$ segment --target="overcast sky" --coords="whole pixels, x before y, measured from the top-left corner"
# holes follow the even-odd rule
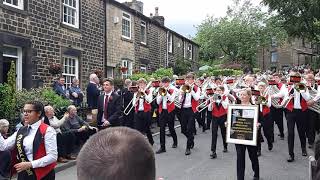
[[[150,16],[150,12],[154,14],[155,7],[159,7],[159,14],[165,17],[165,25],[171,29],[187,37],[195,35],[196,31],[195,26],[199,25],[208,15],[216,17],[220,17],[225,15],[228,5],[232,5],[232,0],[171,0],[141,0],[144,4],[144,13],[146,16]],[[261,0],[252,0],[253,4],[258,4]],[[117,0],[120,2],[130,1],[132,0]]]

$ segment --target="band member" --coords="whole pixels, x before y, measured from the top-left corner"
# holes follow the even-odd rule
[[[206,127],[206,118],[207,108],[203,110],[204,111],[198,112],[196,114],[196,119],[200,127],[202,127],[203,131],[204,132],[205,132],[207,128]],[[200,93],[199,103],[203,102],[204,100],[205,102],[205,96],[204,96],[206,89],[203,85],[204,79],[202,78],[198,81],[197,86],[199,87]],[[195,132],[196,135],[196,129],[194,126]]]
[[[179,100],[181,103],[181,127],[182,133],[186,136],[187,140],[187,143],[185,155],[190,155],[191,153],[190,149],[194,147],[194,133],[195,113],[197,112],[196,107],[197,107],[199,103],[198,101],[200,96],[200,92],[199,88],[195,85],[194,84],[194,74],[191,74],[191,73],[186,76],[185,85],[180,88],[181,92],[180,97],[179,95]]]
[[[112,79],[111,78],[107,78],[103,80],[103,88],[104,92],[103,94],[99,96],[98,103],[98,109],[97,124],[100,129],[103,129],[109,127],[119,126],[121,123],[119,119],[119,118],[121,114],[121,98],[118,94],[113,91],[114,87],[114,83]]]
[[[14,165],[14,167],[18,173],[18,180],[55,180],[55,174],[54,167],[55,169],[58,154],[57,149],[56,135],[56,131],[51,127],[41,121],[42,116],[44,112],[44,108],[42,103],[36,101],[25,103],[23,110],[25,125],[7,139],[3,139],[0,135],[0,151],[15,149],[17,153],[17,161],[18,163]]]
[[[153,145],[154,143],[150,128],[151,122],[151,110],[152,92],[148,89],[147,88],[146,79],[142,78],[138,80],[139,91],[135,93],[134,92],[133,100],[135,111],[134,117],[135,129],[139,131],[143,134],[146,134],[150,144]]]
[[[161,148],[155,153],[159,154],[165,152],[166,152],[165,141],[165,129],[167,124],[168,124],[169,130],[171,135],[173,139],[173,143],[172,148],[176,148],[177,146],[177,136],[174,127],[174,122],[175,116],[174,112],[175,106],[174,102],[175,96],[175,91],[170,85],[170,80],[168,77],[164,77],[161,82],[162,82],[162,86],[159,90],[157,97],[157,103],[159,106],[159,111],[160,117],[159,121],[160,127],[160,142]]]
[[[218,86],[216,89],[215,93],[217,93],[212,97],[210,97],[210,103],[208,107],[208,110],[212,112],[212,133],[211,152],[210,157],[213,159],[217,157],[216,150],[217,139],[218,127],[220,127],[221,135],[222,135],[223,145],[224,149],[223,152],[227,152],[226,133],[226,129],[225,124],[227,116],[227,107],[229,103],[228,97],[222,93],[224,92],[224,86]]]
[[[257,154],[258,150],[257,146],[252,146],[239,144],[235,144],[236,148],[237,156],[237,180],[244,180],[245,172],[245,152],[247,148],[249,156],[252,164],[252,168],[254,172],[254,176],[253,178],[254,180],[258,180],[259,178],[259,160]],[[252,105],[251,98],[252,94],[250,89],[245,89],[241,91],[240,92],[240,98],[239,96],[242,105]]]
[[[319,115],[318,113],[310,109],[307,110],[308,116],[306,123],[306,135],[308,139],[309,148],[312,148],[315,140],[315,133],[317,128],[317,130],[319,129],[319,125],[318,121]],[[306,85],[310,93],[312,92],[315,96],[318,92],[318,84],[315,83],[314,76],[313,74],[308,74],[305,76],[306,84]]]
[[[138,85],[135,83],[137,82],[133,82],[129,79],[126,79],[124,83],[124,87],[121,92],[121,95],[123,107],[124,108],[128,106],[133,97],[133,92],[130,91],[130,87]],[[127,115],[124,115],[122,125],[127,127],[134,128],[134,111],[130,111],[131,112]]]
[[[284,140],[284,134],[283,117],[283,108],[281,107],[274,107],[272,104],[271,109],[271,115],[272,119],[276,124],[279,130],[279,135],[281,140]],[[276,73],[274,74],[273,75],[273,79],[277,84],[277,88],[281,91],[283,91],[282,88],[285,88],[285,86],[281,81],[281,75],[277,73]],[[279,104],[281,104],[282,100],[283,99],[279,99]]]
[[[270,115],[271,99],[271,97],[267,94],[266,89],[266,84],[263,82],[259,82],[258,85],[259,93],[260,91],[260,96],[256,97],[255,101],[256,102],[254,103],[259,105],[260,114],[259,112],[259,121],[261,124],[261,126],[258,131],[258,140],[257,144],[258,150],[258,156],[262,155],[261,154],[261,143],[263,140],[261,129],[263,129],[263,133],[267,140],[268,145],[268,149],[271,151],[273,148],[273,122]]]
[[[306,143],[306,133],[305,135],[306,130],[305,123],[307,115],[307,101],[310,100],[310,96],[307,87],[305,91],[301,89],[300,90],[299,83],[294,83],[296,84],[288,85],[288,86],[287,90],[283,91],[281,91],[277,94],[271,96],[274,98],[284,98],[283,103],[284,107],[285,107],[288,131],[288,140],[289,158],[286,160],[289,162],[293,162],[294,160],[294,143],[295,125],[297,125],[298,132],[301,144],[302,154],[302,156],[307,156]],[[292,73],[289,75],[294,76],[299,76],[299,74],[297,73]]]

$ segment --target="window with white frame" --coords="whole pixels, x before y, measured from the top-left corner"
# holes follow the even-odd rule
[[[192,44],[189,44],[188,47],[188,52],[190,61],[191,60],[193,59],[193,49]]]
[[[122,67],[126,67],[127,69],[126,71],[122,72],[122,78],[126,78],[132,75],[132,62],[129,60],[122,60]]]
[[[278,62],[278,52],[276,51],[272,52],[271,53],[271,62],[272,62],[275,63],[273,62]]]
[[[147,66],[145,64],[141,64],[140,68],[140,72],[143,73],[147,73]]]
[[[22,89],[22,48],[20,47],[11,46],[7,45],[4,45],[3,50],[3,60],[2,64],[3,76],[5,77],[2,77],[5,83],[6,81],[7,83],[8,79],[7,74],[10,70],[10,68],[12,61],[15,65],[16,71],[16,88],[20,90],[21,89]]]
[[[141,43],[146,44],[147,42],[147,32],[146,29],[147,31],[146,26],[146,22],[142,21],[141,22]]]
[[[23,1],[25,0],[3,0],[3,4],[13,7],[23,10],[24,8],[24,3]]]
[[[79,28],[79,0],[63,0],[63,24],[64,24],[77,28]]]
[[[168,31],[168,45],[167,43],[168,47],[168,52],[171,53],[173,52],[173,38],[172,33],[169,33]]]
[[[123,12],[122,19],[122,35],[124,38],[131,39],[131,16],[128,14]]]
[[[78,73],[79,65],[78,58],[69,56],[64,56],[63,59],[63,75],[65,78],[65,85],[67,88],[71,86],[73,78],[77,78],[78,80]]]

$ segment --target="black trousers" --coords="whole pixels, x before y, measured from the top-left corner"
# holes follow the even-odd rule
[[[279,130],[280,134],[283,138],[284,135],[284,131],[283,118],[283,108],[276,108],[272,106],[271,107],[271,114],[272,120],[276,123]]]
[[[160,144],[162,149],[165,149],[165,130],[167,123],[171,135],[173,139],[173,143],[176,144],[177,144],[177,135],[174,128],[174,120],[175,116],[174,112],[170,112],[169,114],[168,110],[165,110],[165,109],[161,112],[159,121],[160,127]]]
[[[290,156],[294,156],[294,143],[295,129],[295,125],[297,125],[297,128],[300,140],[302,150],[306,149],[306,126],[305,128],[306,123],[305,123],[307,116],[307,111],[303,112],[303,111],[298,109],[294,109],[292,112],[287,110],[286,111],[286,115],[288,131],[288,144],[289,154]]]
[[[74,134],[70,132],[65,132],[61,133],[57,133],[57,143],[58,153],[58,157],[65,157],[71,154],[74,149],[75,141],[76,138]]]
[[[88,140],[90,136],[96,133],[96,131],[94,130],[89,129],[81,132],[75,132],[74,135],[76,140],[75,140],[77,145],[79,145],[83,144]]]
[[[11,152],[8,150],[4,150],[6,151],[0,151],[0,157],[1,161],[0,166],[0,180],[1,180],[1,177],[6,178],[10,176],[10,172],[11,156]]]
[[[182,133],[186,136],[187,140],[187,144],[186,148],[189,150],[194,142],[194,134],[195,119],[195,115],[192,109],[193,108],[183,108],[181,111],[181,129]]]
[[[224,148],[227,148],[226,137],[226,129],[225,124],[227,117],[227,115],[223,115],[225,116],[218,117],[212,116],[212,133],[211,150],[212,152],[216,152],[217,137],[218,127],[220,127],[221,134],[222,136],[223,144]]]
[[[143,134],[147,136],[149,142],[152,146],[154,143],[154,142],[150,128],[151,122],[151,112],[137,111],[139,112],[135,112],[134,116],[135,128],[137,130]]]
[[[312,110],[309,109],[307,110],[308,116],[306,123],[306,135],[308,139],[308,143],[310,144],[314,144],[315,138],[316,126],[316,122],[319,121],[319,114],[316,112]]]
[[[128,115],[124,115],[123,118],[123,126],[131,128],[134,128],[134,111],[131,111]]]
[[[208,111],[207,109],[207,119],[206,128],[209,129],[210,129],[212,120],[212,111]]]
[[[245,153],[247,148],[249,156],[252,164],[252,168],[254,172],[254,177],[260,178],[259,177],[259,162],[257,154],[257,146],[252,146],[236,144],[237,158],[237,180],[244,180],[245,172]]]
[[[201,126],[205,132],[206,129],[205,124],[205,118],[204,120],[205,114],[203,117],[203,111],[201,112],[196,112],[195,114],[195,118],[196,120],[200,127]],[[196,132],[196,127],[194,123],[194,132]]]
[[[273,136],[274,136],[273,131],[273,122],[271,118],[271,114],[264,116],[261,114],[259,117],[259,121],[261,124],[261,126],[258,130],[258,139],[257,144],[258,150],[261,150],[261,143],[263,140],[262,134],[262,130],[263,130],[263,134],[264,136],[267,140],[268,145],[272,144],[274,139]]]

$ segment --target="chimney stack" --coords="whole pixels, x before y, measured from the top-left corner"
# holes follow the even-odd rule
[[[159,8],[157,7],[155,7],[155,16],[159,16]]]

